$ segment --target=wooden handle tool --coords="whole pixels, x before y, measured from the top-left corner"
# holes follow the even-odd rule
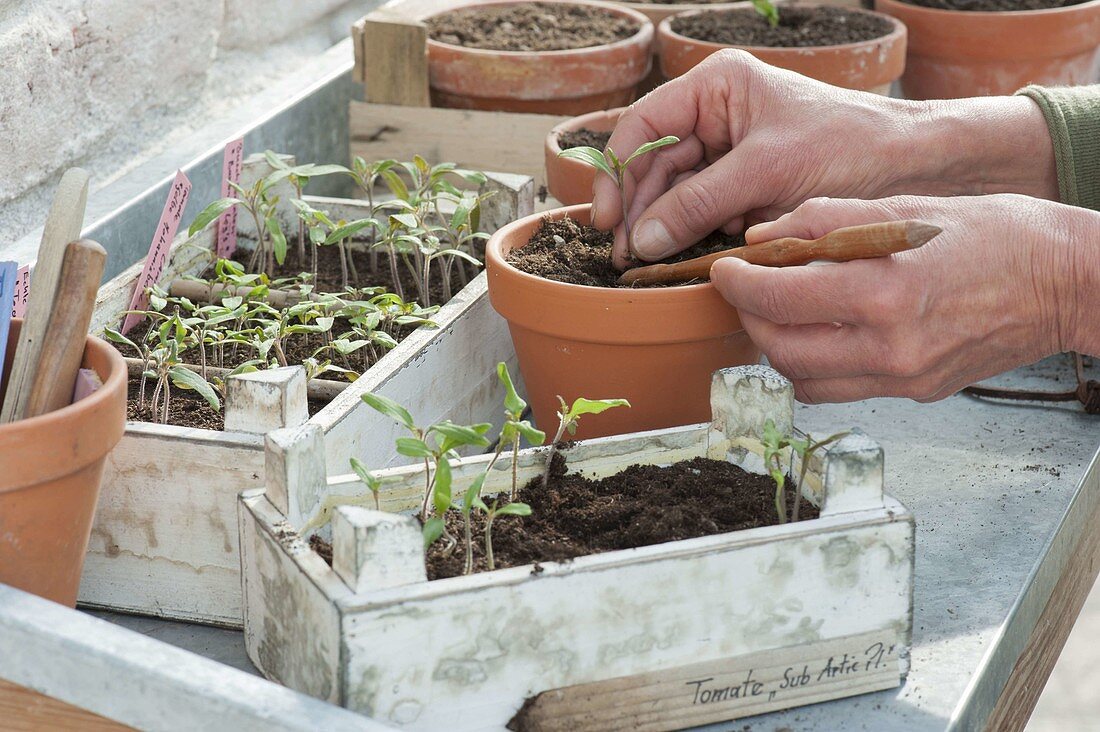
[[[65,251],[58,283],[58,296],[51,311],[39,358],[39,367],[32,380],[23,417],[28,418],[51,412],[72,403],[76,381],[83,357],[88,330],[107,256],[103,247],[91,240],[78,240],[69,244]]]
[[[28,302],[24,321],[13,357],[11,370],[3,405],[0,409],[0,424],[16,421],[24,417],[31,384],[41,366],[41,352],[51,313],[58,295],[58,285],[63,258],[68,244],[79,239],[84,217],[90,175],[80,168],[71,168],[64,173],[56,191],[45,224],[36,262],[32,272]]]
[[[752,264],[779,267],[801,265],[817,260],[846,261],[882,257],[922,246],[943,231],[940,227],[917,220],[907,220],[845,227],[814,240],[806,240],[787,237],[724,251],[672,264],[655,264],[627,270],[619,279],[619,283],[625,285],[642,285],[667,284],[707,278],[713,262],[726,257],[736,257]]]

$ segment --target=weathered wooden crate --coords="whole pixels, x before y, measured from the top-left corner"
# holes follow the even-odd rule
[[[421,536],[414,518],[386,512],[414,512],[424,478],[415,467],[380,471],[382,512],[363,509],[365,488],[349,475],[326,478],[321,429],[308,425],[268,434],[268,485],[241,494],[240,532],[244,566],[246,643],[253,662],[271,679],[405,729],[500,730],[512,720],[516,730],[672,730],[897,686],[908,670],[912,615],[914,518],[900,503],[883,493],[883,453],[877,443],[860,434],[849,435],[812,460],[804,492],[822,511],[812,520],[441,580],[426,581]],[[580,442],[566,453],[570,470],[595,477],[610,475],[632,464],[666,464],[705,455],[762,470],[762,425],[770,417],[780,430],[792,430],[793,394],[790,383],[766,366],[717,371],[712,385],[713,423]],[[310,549],[298,529],[331,510],[332,568]],[[453,470],[456,496],[486,467],[489,456],[462,459]],[[521,451],[518,468],[521,483],[542,473],[544,450]],[[502,458],[484,484],[486,494],[509,490],[511,462]]]
[[[303,381],[281,371],[231,380],[225,405],[228,430],[224,432],[137,422],[129,422],[125,436],[108,458],[78,600],[88,606],[236,627],[242,624],[240,564],[236,526],[236,496],[243,488],[264,485],[263,433],[275,427],[299,423],[306,418],[304,404],[292,409],[294,399],[305,400]],[[447,418],[462,422],[490,420],[499,412],[495,378],[489,377],[497,361],[515,361],[507,327],[489,305],[484,274],[479,275],[432,318],[440,327],[417,329],[309,421],[326,435],[330,470],[345,470],[352,455],[376,464],[389,464],[397,458],[391,447],[395,427],[361,402],[360,394],[376,391],[408,404],[432,420]],[[488,185],[496,193],[485,204],[481,223],[488,232],[532,210],[532,182],[520,176],[490,173]],[[101,288],[92,325],[93,333],[118,322],[127,307],[143,265],[140,261]],[[208,263],[214,235],[212,228],[189,239],[182,234],[173,244],[161,283],[201,271]],[[308,198],[312,203],[348,220],[363,216],[366,201]],[[270,171],[261,157],[246,161],[241,177],[245,184]],[[266,396],[272,389],[280,394],[274,412]],[[242,235],[251,233],[241,216]]]

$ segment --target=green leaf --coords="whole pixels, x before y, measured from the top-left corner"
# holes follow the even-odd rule
[[[586,146],[581,146],[564,150],[559,153],[558,157],[569,159],[574,159],[591,166],[611,177],[613,180],[617,180],[617,176],[615,172],[609,164],[603,153],[595,148]]]
[[[772,27],[776,27],[779,22],[779,14],[778,10],[773,3],[768,0],[751,0],[753,6],[757,13],[764,17]]]
[[[531,508],[528,504],[519,502],[512,502],[498,508],[496,512],[499,515],[529,516],[532,512]]]
[[[349,238],[368,226],[377,226],[378,222],[372,218],[367,218],[348,223],[338,227],[331,232],[324,240],[324,245],[330,245]]]
[[[464,495],[462,510],[463,516],[468,515],[472,508],[477,507],[477,503],[481,503],[480,494],[487,474],[483,473],[478,475],[467,489]]]
[[[410,413],[403,407],[394,401],[388,398],[377,394],[368,393],[362,395],[361,399],[372,408],[381,413],[393,419],[403,425],[410,430],[415,430],[415,423]]]
[[[118,331],[108,327],[104,329],[104,334],[108,340],[116,343],[120,343],[128,345],[136,351],[140,352],[141,350],[136,344],[136,343]]]
[[[213,409],[220,410],[221,406],[219,398],[211,385],[198,374],[180,366],[175,366],[169,372],[173,385],[186,390],[193,390],[203,397]]]
[[[443,535],[444,529],[444,523],[442,518],[436,517],[432,517],[423,525],[422,532],[424,540],[424,546],[426,550]]]
[[[357,476],[373,493],[377,493],[381,486],[381,480],[373,475],[360,460],[354,457],[350,459],[350,465],[352,469]]]
[[[436,511],[441,517],[451,508],[453,500],[451,491],[452,479],[452,471],[448,460],[444,457],[437,459],[434,485],[433,490],[433,500]]]
[[[271,236],[272,240],[273,252],[277,263],[281,265],[285,261],[287,250],[287,241],[276,216],[273,214],[265,219],[265,227]]]
[[[265,159],[272,168],[276,170],[282,170],[286,171],[290,170],[290,166],[286,162],[279,158],[277,153],[269,149],[264,151],[263,155]]]
[[[382,179],[393,195],[399,199],[403,200],[407,200],[409,196],[408,189],[401,177],[392,169],[388,169],[380,172]]]
[[[395,440],[396,450],[399,454],[416,458],[428,458],[433,457],[433,454],[424,441],[417,438],[409,437],[400,437]]]
[[[536,446],[544,444],[546,439],[546,434],[542,431],[535,428],[525,420],[514,424],[516,428],[531,445]]]
[[[489,445],[489,441],[484,435],[491,426],[486,423],[481,423],[469,426],[458,425],[447,421],[430,426],[429,431],[437,433],[451,441],[450,448],[469,445],[485,447]]]
[[[574,421],[581,416],[589,414],[599,414],[609,409],[621,406],[631,407],[629,403],[626,399],[610,399],[592,400],[581,397],[575,400],[570,408],[567,416],[572,418]]]
[[[658,140],[649,142],[642,145],[629,156],[622,167],[628,166],[634,159],[660,148],[678,143],[681,140],[675,136],[667,136]]]
[[[506,394],[504,402],[505,409],[512,415],[518,418],[528,404],[517,393],[505,362],[498,362],[497,369],[498,378],[506,390]]]
[[[235,198],[223,198],[215,201],[209,205],[202,211],[194,219],[188,229],[188,236],[192,237],[198,232],[204,229],[224,212],[235,205],[242,202]]]

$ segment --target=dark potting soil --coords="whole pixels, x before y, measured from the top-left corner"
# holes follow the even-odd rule
[[[470,48],[519,52],[536,52],[584,48],[613,43],[631,37],[639,31],[639,25],[633,21],[598,8],[581,5],[531,2],[512,5],[498,5],[458,10],[437,15],[427,20],[430,36],[434,41]]]
[[[191,391],[184,390],[173,386],[170,392],[168,425],[220,431],[224,429],[224,413],[215,410],[201,397]],[[141,375],[130,375],[128,386],[127,420],[141,422],[160,422],[160,415],[153,415],[150,404],[156,382],[147,381],[144,408],[139,408]],[[310,417],[327,405],[328,400],[308,399],[307,406]]]
[[[505,259],[521,271],[558,282],[599,287],[625,287],[617,283],[620,272],[613,267],[611,260],[613,232],[603,232],[568,218],[555,220],[546,218],[526,245],[510,252]],[[669,263],[681,261],[744,245],[743,235],[731,236],[715,231],[693,247],[663,261]]]
[[[622,0],[625,2],[637,4],[653,4],[666,5],[677,4],[700,5],[722,3],[727,3],[734,0]]]
[[[601,132],[584,128],[577,130],[563,132],[558,137],[558,145],[563,150],[579,147],[588,146],[601,151],[605,149],[612,132],[608,131]]]
[[[492,545],[496,568],[524,566],[547,561],[562,561],[585,555],[657,544],[777,524],[774,502],[775,484],[769,477],[747,472],[727,462],[698,458],[665,467],[636,465],[598,481],[566,473],[566,460],[556,455],[549,488],[544,488],[539,477],[520,490],[518,499],[533,508],[530,517],[499,516],[492,525]],[[428,552],[427,565],[429,580],[460,575],[464,568],[464,527],[460,511],[448,512],[448,531],[460,540],[458,549],[446,555],[439,541]],[[487,571],[484,547],[484,515],[475,512],[472,524],[474,571]],[[818,517],[818,510],[804,499],[800,508],[800,520]],[[793,506],[793,490],[787,490],[787,516]]]
[[[901,0],[906,3],[935,9],[978,12],[994,12],[1038,10],[1074,6],[1087,0]]]
[[[671,29],[681,35],[698,40],[728,45],[774,47],[816,47],[845,44],[871,40],[888,34],[894,29],[889,21],[869,14],[832,6],[803,7],[780,5],[778,9],[780,21],[776,27],[772,27],[764,17],[752,9],[715,10],[672,19]]]

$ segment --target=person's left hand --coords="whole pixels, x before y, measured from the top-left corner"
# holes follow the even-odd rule
[[[1074,347],[1082,326],[1078,313],[1087,312],[1074,279],[1089,231],[1098,231],[1100,213],[1027,197],[1009,194],[953,198],[894,197],[876,201],[813,198],[775,221],[754,226],[745,233],[750,244],[786,236],[813,239],[844,226],[917,218],[942,227],[944,232],[920,249],[878,259],[784,268],[755,267],[735,258],[720,259],[711,269],[711,279],[725,299],[738,308],[746,331],[776,369],[792,380],[798,400],[806,402],[843,402],[878,396],[908,397],[920,401],[939,400],[978,380]]]

